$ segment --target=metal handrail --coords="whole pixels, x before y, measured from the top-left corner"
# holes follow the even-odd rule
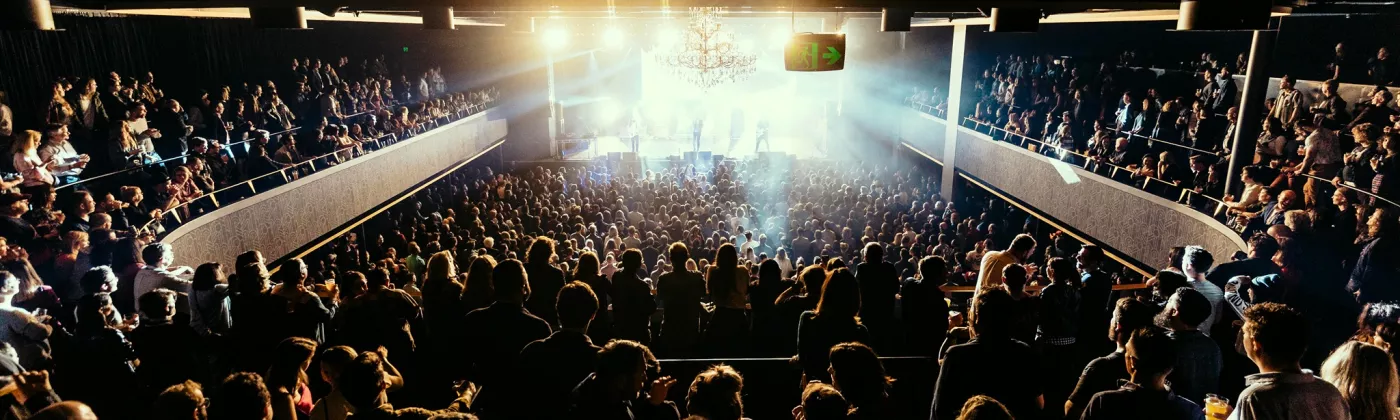
[[[1214,156],[1218,156],[1222,154],[1216,151],[1207,150],[1159,139],[1131,132],[1130,131],[1111,128],[1110,130],[1120,134],[1126,135],[1130,137],[1136,137],[1144,139],[1148,141],[1149,145],[1153,143],[1161,143],[1175,147],[1197,152]]]
[[[1147,140],[1149,143],[1156,142],[1211,155],[1221,155],[1217,152],[1198,148],[1170,141],[1155,138],[1135,133],[1125,130],[1120,130],[1116,128],[1109,128],[1109,130],[1116,133],[1125,134],[1131,137],[1138,137]],[[1027,108],[1020,106],[1006,105],[1013,109],[1017,109],[1026,110]]]
[[[304,159],[300,162],[294,163],[280,169],[235,183],[209,192],[161,211],[159,215],[135,230],[137,233],[144,232],[154,233],[153,228],[156,224],[163,223],[164,216],[171,215],[176,218],[176,222],[183,224],[177,210],[188,207],[193,203],[206,199],[212,200],[216,208],[221,206],[217,200],[216,195],[238,188],[248,188],[253,194],[257,193],[254,182],[276,175],[282,175],[284,182],[290,182],[288,171],[299,168],[303,165],[311,167],[312,171],[316,171],[315,162],[343,152],[344,148],[335,151]],[[455,115],[457,120],[486,111],[491,103],[478,104],[472,103],[464,109],[449,114]],[[389,133],[372,140],[376,145],[381,145],[384,139],[392,137],[395,141],[399,140],[397,134]],[[431,122],[436,125],[436,118]]]
[[[1100,176],[1119,182],[1115,177],[1119,171],[1127,171],[1132,174],[1131,169],[1106,162],[1099,162],[1094,158],[1081,153],[1054,145],[1017,133],[1013,133],[1001,128],[996,127],[992,124],[979,121],[967,116],[963,122],[973,124],[972,130],[984,126],[989,129],[999,131],[1008,136],[1016,136],[1031,142],[1076,156],[1085,161],[1081,168]],[[1182,190],[1176,203],[1192,208],[1190,197],[1203,197],[1215,203],[1215,209],[1211,211],[1199,210],[1210,215],[1218,220],[1226,205],[1224,201],[1218,198],[1209,196],[1156,177],[1144,177],[1142,189],[1147,190],[1153,181],[1168,187],[1178,188]],[[1113,170],[1107,177],[1087,168],[1091,162],[1100,165],[1105,165]]]
[[[55,190],[60,190],[68,188],[76,188],[76,186],[86,184],[117,175],[131,173],[139,171],[151,166],[163,164],[167,162],[184,159],[191,156],[188,151],[186,153],[178,156],[163,159],[147,164],[142,164],[121,169],[71,183],[62,185],[55,188]],[[286,134],[299,129],[299,127],[294,127],[289,129],[269,134],[269,138]],[[229,144],[224,147],[244,144],[255,139],[248,139],[241,141]]]
[[[1371,192],[1359,188],[1352,183],[1348,183],[1344,182],[1343,185],[1349,189],[1358,193],[1383,201],[1393,207],[1400,208],[1400,203],[1391,200]],[[1305,173],[1297,173],[1296,175],[1331,184],[1333,180]]]

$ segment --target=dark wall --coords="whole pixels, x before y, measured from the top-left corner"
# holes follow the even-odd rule
[[[999,55],[1042,55],[1069,56],[1092,61],[1116,60],[1117,55],[1125,51],[1135,51],[1143,63],[1155,67],[1178,67],[1182,61],[1199,60],[1201,53],[1208,52],[1232,63],[1237,54],[1249,51],[1251,35],[1246,32],[1178,32],[1169,30],[1175,28],[1176,21],[1150,21],[1144,22],[1084,23],[1070,24],[1042,24],[1037,33],[989,33],[986,26],[970,26],[968,36],[969,68],[986,68]]]
[[[149,70],[155,72],[156,84],[177,99],[188,100],[196,90],[249,81],[286,80],[292,57],[331,58],[347,55],[355,65],[368,58],[385,54],[392,72],[420,73],[431,66],[440,66],[453,90],[489,85],[512,73],[521,57],[533,49],[513,48],[524,38],[497,27],[461,27],[456,31],[428,31],[415,24],[360,23],[311,21],[311,30],[266,30],[254,28],[247,19],[217,19],[96,14],[82,15],[62,14],[54,16],[61,32],[0,31],[0,90],[8,92],[10,105],[17,111],[17,128],[32,128],[42,116],[37,114],[48,101],[54,79],[61,76],[96,77],[101,83],[107,72],[115,70],[125,77]]]

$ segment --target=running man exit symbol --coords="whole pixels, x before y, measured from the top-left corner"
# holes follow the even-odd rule
[[[845,48],[844,34],[817,34],[807,33],[794,35],[787,47],[785,54],[785,68],[789,71],[812,72],[840,70],[844,68]]]

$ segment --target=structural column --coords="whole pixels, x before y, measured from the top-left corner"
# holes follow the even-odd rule
[[[1243,186],[1240,176],[1244,167],[1253,163],[1255,144],[1261,130],[1265,109],[1264,105],[1270,81],[1269,68],[1277,33],[1272,30],[1255,30],[1253,36],[1248,66],[1244,74],[1245,81],[1238,116],[1238,125],[1234,137],[1231,141],[1229,167],[1225,181],[1225,193],[1230,194],[1239,194]]]
[[[555,61],[551,52],[546,51],[545,56],[546,64],[547,86],[547,106],[549,107],[548,122],[548,133],[550,144],[551,156],[556,157],[562,157],[563,150],[558,140],[559,134],[563,132],[561,128],[562,124],[562,111],[557,100],[556,89]]]
[[[961,116],[961,105],[963,101],[964,61],[966,50],[968,25],[958,23],[954,28],[950,61],[950,78],[947,95],[946,123],[944,137],[944,144],[941,184],[941,195],[946,200],[951,200],[955,193],[956,143],[959,123]]]

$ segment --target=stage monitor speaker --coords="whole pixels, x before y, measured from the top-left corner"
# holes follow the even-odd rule
[[[709,162],[713,157],[712,152],[708,151],[702,151],[700,152],[685,152],[683,158],[685,161],[692,162]]]

